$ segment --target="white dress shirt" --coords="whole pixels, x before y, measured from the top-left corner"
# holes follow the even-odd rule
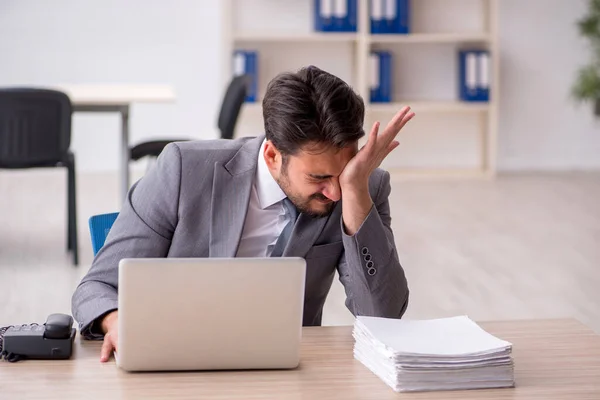
[[[235,257],[269,257],[276,242],[287,223],[289,219],[286,212],[283,200],[287,197],[273,177],[267,167],[263,154],[265,143],[263,140],[258,156],[257,170],[251,190],[250,199],[241,238],[237,252]]]

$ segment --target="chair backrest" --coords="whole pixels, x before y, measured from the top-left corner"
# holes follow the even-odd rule
[[[89,226],[93,251],[94,257],[98,252],[103,246],[110,230],[116,219],[119,213],[107,213],[109,214],[104,214],[92,216],[89,220]]]
[[[250,81],[250,77],[247,75],[240,75],[233,78],[228,87],[224,96],[218,120],[218,127],[221,133],[221,138],[226,139],[233,139],[236,124],[243,104],[246,98]]]
[[[68,96],[62,92],[51,90],[27,88],[13,88],[9,89],[0,89],[0,168],[27,168],[65,160],[70,146],[72,106]]]

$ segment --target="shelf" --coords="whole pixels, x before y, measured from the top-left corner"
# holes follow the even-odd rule
[[[451,168],[443,169],[421,168],[410,168],[393,167],[385,169],[390,173],[390,178],[392,182],[406,181],[410,180],[445,179],[479,179],[484,180],[493,178],[494,174],[493,172],[486,169],[473,169]]]
[[[433,44],[438,43],[465,43],[474,42],[478,43],[483,42],[487,43],[491,41],[491,36],[486,33],[417,33],[413,34],[403,34],[389,35],[385,34],[369,35],[369,40],[373,43],[429,43]]]
[[[302,42],[308,43],[315,42],[332,42],[337,43],[344,42],[348,43],[357,41],[360,35],[356,33],[327,33],[315,32],[301,33],[279,32],[240,32],[234,34],[234,41],[239,43],[246,42],[263,42],[267,43],[272,42],[276,43],[281,42],[285,43]],[[489,34],[485,33],[416,33],[412,34],[371,34],[367,36],[368,40],[372,43],[449,43],[490,42],[491,38]]]
[[[400,101],[402,102],[386,103],[376,103],[368,105],[367,109],[372,112],[383,113],[394,113],[398,111],[406,105],[409,105],[415,113],[424,112],[487,112],[490,108],[490,103],[475,103],[456,101]]]
[[[246,42],[250,42],[254,43],[258,42],[271,43],[290,43],[297,42],[312,43],[316,42],[351,43],[356,41],[359,36],[355,33],[319,33],[315,32],[303,33],[275,32],[242,32],[234,34],[234,41],[238,43]]]
[[[492,104],[483,102],[477,103],[454,101],[424,101],[405,101],[389,103],[378,103],[366,104],[366,111],[378,113],[393,113],[397,112],[404,106],[409,105],[413,111],[418,112],[488,112]],[[262,112],[262,101],[251,103],[244,103],[241,109],[251,113]]]

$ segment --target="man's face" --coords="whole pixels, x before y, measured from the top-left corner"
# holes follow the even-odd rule
[[[265,160],[274,178],[287,196],[295,205],[300,212],[306,213],[314,217],[323,217],[330,214],[336,202],[341,199],[341,192],[339,182],[339,177],[346,165],[357,152],[358,143],[339,149],[317,143],[304,146],[296,155],[288,155],[284,161],[282,155],[271,142],[267,141],[264,152]]]

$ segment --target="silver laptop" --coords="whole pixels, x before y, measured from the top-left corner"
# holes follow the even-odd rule
[[[119,265],[119,288],[118,353],[114,355],[118,366],[127,371],[212,370],[237,369],[285,369],[298,367],[302,324],[306,266],[303,258],[173,258],[147,259],[123,259]]]

